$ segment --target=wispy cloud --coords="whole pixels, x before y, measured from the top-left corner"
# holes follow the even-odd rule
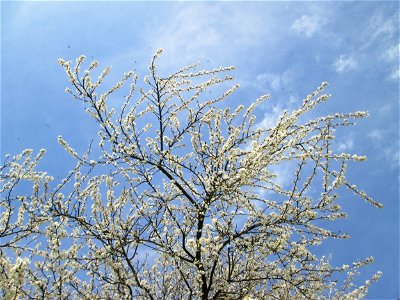
[[[289,162],[284,162],[277,165],[272,165],[267,169],[277,177],[274,180],[274,182],[284,188],[289,188],[289,186],[292,182],[294,178],[294,171],[296,168],[296,163],[293,161]]]
[[[218,3],[206,4],[199,2],[188,5],[181,3],[173,4],[170,9],[171,13],[169,22],[158,28],[152,28],[153,32],[148,34],[148,43],[156,47],[160,47],[165,49],[171,61],[179,61],[184,64],[193,62],[193,60],[224,62],[232,51],[225,46],[229,44],[232,49],[238,49],[265,43],[265,40],[272,40],[281,36],[274,34],[273,28],[274,20],[263,15],[254,6],[244,6],[240,11],[235,4]]]
[[[393,70],[391,74],[389,75],[389,79],[392,80],[399,80],[400,78],[400,69],[398,68],[394,70]]]
[[[394,45],[385,48],[387,49],[383,51],[380,57],[380,59],[388,65],[389,70],[391,70],[389,75],[386,79],[393,80],[399,80],[400,76],[399,61],[400,48],[400,44],[398,43]]]
[[[335,71],[341,73],[341,72],[345,72],[356,69],[358,65],[356,60],[354,56],[352,55],[340,55],[335,61],[333,65]]]
[[[354,139],[352,137],[348,137],[338,145],[338,150],[341,151],[348,151],[353,149],[354,145]]]
[[[308,38],[312,37],[317,30],[321,27],[322,23],[319,17],[315,16],[303,15],[302,16],[294,21],[292,25],[292,29],[294,29],[299,35],[303,35],[307,37]]]
[[[381,140],[382,142],[383,137],[383,133],[382,131],[378,129],[373,129],[368,135],[368,136],[372,141],[373,143],[381,145],[380,144]]]
[[[384,152],[385,158],[390,168],[394,169],[395,168],[400,166],[400,152],[398,148],[396,147],[389,147],[384,150]]]
[[[391,168],[397,168],[400,164],[399,157],[400,159],[398,144],[393,142],[392,140],[388,141],[387,137],[391,134],[383,130],[377,129],[373,129],[368,135],[368,136],[372,142],[372,144],[375,148],[383,150],[378,154],[383,157],[387,164]]]
[[[385,47],[387,43],[391,41],[394,36],[396,36],[396,29],[398,26],[398,15],[396,14],[390,17],[384,16],[378,12],[371,16],[366,25],[361,35],[363,42],[359,49],[363,51],[375,45],[377,41],[378,42]]]
[[[398,23],[399,13],[397,12],[390,17],[385,16],[380,13],[375,14],[370,20],[366,33],[369,37],[369,44],[373,41],[378,38],[381,40],[385,40],[390,39],[396,35],[398,31]]]
[[[400,44],[396,44],[398,45],[394,45],[387,49],[382,53],[381,58],[382,59],[389,62],[393,62],[397,60],[399,58],[400,48]]]
[[[400,76],[399,61],[400,49],[400,45],[398,42],[398,44],[390,46],[383,51],[380,57],[381,60],[387,63],[388,63],[388,67],[392,69],[387,79],[396,81],[399,80]]]
[[[263,119],[257,124],[258,126],[264,129],[268,129],[271,128],[276,125],[278,120],[282,113],[283,109],[284,108],[280,105],[274,105],[268,112],[264,113]]]
[[[292,76],[291,77],[292,72],[289,70],[285,70],[285,71],[281,73],[282,74],[276,73],[268,72],[260,74],[256,77],[255,86],[256,84],[257,88],[264,91],[269,89],[278,90],[287,86]]]

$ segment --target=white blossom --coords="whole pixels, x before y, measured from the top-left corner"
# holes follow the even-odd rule
[[[255,117],[268,95],[262,96],[253,103],[239,105],[234,109],[227,101],[240,86],[228,73],[235,69],[231,66],[200,71],[197,63],[181,68],[167,76],[160,75],[156,66],[163,51],[158,49],[151,62],[148,73],[141,81],[135,71],[128,71],[112,86],[105,88],[104,79],[112,69],[107,66],[96,79],[92,74],[100,63],[92,61],[84,72],[79,71],[86,63],[83,55],[72,61],[58,60],[70,83],[66,90],[75,99],[82,102],[88,115],[99,125],[98,140],[83,154],[73,148],[59,135],[58,142],[77,164],[61,181],[52,184],[53,178],[36,168],[45,151],[24,150],[21,154],[7,157],[1,169],[0,188],[2,192],[0,222],[0,297],[7,299],[303,299],[358,299],[365,296],[369,286],[382,275],[379,271],[359,287],[353,283],[361,268],[373,262],[371,258],[335,267],[328,258],[315,255],[312,250],[329,238],[346,239],[348,235],[334,232],[323,227],[321,220],[337,220],[347,217],[338,202],[338,189],[345,187],[356,196],[377,207],[382,206],[346,178],[347,161],[363,161],[367,157],[356,154],[334,152],[335,132],[339,127],[352,125],[354,119],[368,116],[367,112],[339,113],[312,118],[307,114],[317,106],[330,99],[325,81],[293,111],[284,111],[272,127],[264,128],[258,125]],[[289,184],[281,184],[279,171],[287,163],[291,168]],[[348,276],[341,283],[336,280],[340,273]],[[209,92],[213,90],[221,93],[212,99]],[[121,97],[117,91],[124,91],[123,103],[119,109]],[[30,189],[20,185],[22,181],[30,185]]]

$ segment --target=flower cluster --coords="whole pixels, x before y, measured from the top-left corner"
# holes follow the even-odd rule
[[[189,65],[163,77],[156,67],[163,50],[158,49],[149,66],[149,73],[142,81],[134,71],[127,71],[119,81],[109,88],[100,92],[111,69],[107,66],[96,79],[92,77],[100,63],[94,61],[82,72],[86,57],[81,55],[75,62],[59,60],[70,82],[66,91],[85,105],[87,114],[99,125],[99,147],[79,155],[60,135],[58,141],[78,164],[53,188],[48,174],[34,170],[44,151],[33,158],[30,149],[6,162],[1,170],[2,193],[8,194],[1,203],[2,213],[0,223],[1,250],[0,271],[0,295],[7,298],[76,299],[358,299],[365,295],[371,282],[379,278],[380,272],[358,288],[352,282],[359,268],[370,263],[371,259],[335,268],[327,257],[317,257],[311,250],[328,238],[347,238],[348,235],[326,229],[326,223],[347,216],[338,203],[339,191],[344,187],[376,207],[382,206],[346,179],[347,161],[364,161],[366,157],[355,154],[333,152],[336,128],[352,125],[354,119],[365,117],[365,112],[334,114],[311,119],[306,118],[308,112],[329,99],[330,95],[325,94],[326,82],[305,98],[298,108],[290,112],[285,111],[272,128],[258,128],[256,112],[270,96],[264,95],[248,106],[242,105],[232,108],[226,102],[240,86],[230,82],[235,79],[229,74],[235,67],[221,67],[211,70],[199,70],[199,64]],[[281,184],[275,170],[289,163],[292,170],[292,183],[289,187]],[[17,194],[16,186],[25,179],[33,184],[33,193],[26,195]],[[116,92],[126,88],[120,108],[112,106],[113,99],[122,97]]]

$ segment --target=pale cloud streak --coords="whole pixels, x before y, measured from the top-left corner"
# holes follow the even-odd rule
[[[389,147],[384,150],[385,158],[390,168],[394,169],[400,166],[400,152],[398,148],[396,147]]]
[[[353,149],[354,147],[354,139],[351,137],[346,138],[343,142],[339,143],[338,148],[339,151],[349,151]]]
[[[400,79],[399,59],[400,49],[400,45],[399,43],[390,47],[389,47],[381,54],[380,59],[388,63],[392,70],[387,78],[387,79],[396,81]]]
[[[369,26],[367,30],[368,37],[370,35],[369,44],[377,38],[385,40],[391,39],[395,35],[398,30],[398,23],[399,13],[397,12],[389,18],[386,17],[381,14],[376,14],[371,18]]]
[[[294,29],[297,33],[297,34],[306,36],[308,38],[312,37],[317,30],[321,27],[322,23],[319,17],[315,16],[302,15],[302,16],[294,21],[292,25],[292,29]]]
[[[377,43],[384,47],[382,48],[387,50],[394,37],[397,41],[396,35],[398,35],[398,21],[399,17],[398,13],[396,13],[390,17],[384,16],[380,13],[376,13],[369,19],[368,24],[363,32],[362,31],[363,43],[359,50],[364,51]],[[386,50],[385,53],[382,53],[381,57],[387,55]],[[391,50],[388,51],[391,52]]]
[[[375,129],[368,133],[368,137],[376,144],[380,144],[383,138],[383,133],[382,131],[378,129]]]
[[[400,69],[398,68],[394,70],[393,70],[391,74],[389,75],[389,79],[392,80],[394,80],[395,81],[400,79]]]
[[[183,65],[191,63],[195,60],[208,61],[218,61],[223,63],[229,57],[230,49],[225,46],[229,44],[232,49],[238,49],[265,43],[267,39],[271,41],[280,37],[274,33],[273,27],[276,22],[272,18],[268,18],[269,11],[261,15],[256,8],[249,6],[244,6],[239,11],[235,3],[210,3],[206,4],[197,2],[190,5],[183,3],[176,3],[171,9],[171,16],[168,22],[161,27],[154,30],[153,33],[148,35],[148,44],[152,45],[156,48],[164,48],[166,53],[170,59],[171,63],[175,63],[179,60]]]
[[[256,78],[255,84],[258,89],[264,91],[269,89],[270,88],[274,90],[278,90],[287,86],[290,81],[292,77],[291,71],[290,70],[286,70],[280,74],[276,73],[268,72],[260,74],[259,74]]]
[[[357,62],[354,56],[352,55],[340,55],[335,61],[333,65],[334,68],[336,72],[340,73],[345,72],[352,70],[355,70],[358,66]]]
[[[264,129],[268,129],[273,127],[276,125],[279,118],[282,113],[283,109],[281,105],[276,105],[271,108],[273,109],[269,109],[268,112],[264,113],[263,118],[256,126]]]
[[[398,167],[400,163],[399,158],[400,158],[398,145],[392,141],[388,142],[387,137],[391,134],[379,129],[373,129],[368,135],[368,136],[372,142],[373,146],[378,149],[384,150],[378,155],[383,156],[388,166],[392,169]]]
[[[398,45],[394,45],[389,48],[385,50],[381,56],[381,60],[382,59],[389,62],[393,62],[397,60],[398,60],[399,56],[400,48],[400,44],[396,44]]]

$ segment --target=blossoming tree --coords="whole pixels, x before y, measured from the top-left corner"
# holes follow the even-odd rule
[[[85,56],[78,57],[76,64],[60,59],[59,63],[65,70],[71,85],[66,91],[85,104],[87,113],[99,126],[99,147],[90,146],[87,152],[79,154],[60,136],[58,141],[76,161],[76,166],[57,186],[50,175],[35,169],[45,150],[35,156],[30,148],[21,154],[5,160],[1,168],[0,273],[0,295],[6,299],[346,299],[358,299],[366,295],[370,282],[379,278],[380,272],[358,287],[351,282],[359,267],[371,262],[372,258],[337,267],[332,266],[327,257],[317,257],[311,250],[328,238],[345,239],[346,235],[328,229],[328,223],[346,216],[338,203],[339,190],[344,188],[377,207],[382,206],[345,178],[346,162],[361,161],[366,157],[334,152],[334,132],[338,127],[351,125],[353,119],[365,117],[365,112],[334,114],[313,119],[304,117],[312,109],[329,98],[324,92],[326,82],[305,98],[296,110],[284,112],[272,128],[258,128],[253,111],[269,97],[264,95],[247,107],[240,105],[234,109],[223,103],[239,86],[235,85],[216,97],[210,98],[209,90],[215,87],[225,88],[234,77],[227,75],[234,67],[222,67],[211,70],[199,70],[196,64],[185,67],[168,76],[160,76],[156,66],[162,50],[158,50],[152,61],[143,85],[138,82],[138,75],[132,71],[125,73],[122,79],[109,89],[104,89],[102,83],[111,68],[106,68],[96,80],[91,77],[99,64],[95,60],[82,72]],[[289,188],[280,185],[273,170],[288,162],[292,169],[293,181]],[[126,88],[125,97],[119,94]]]

